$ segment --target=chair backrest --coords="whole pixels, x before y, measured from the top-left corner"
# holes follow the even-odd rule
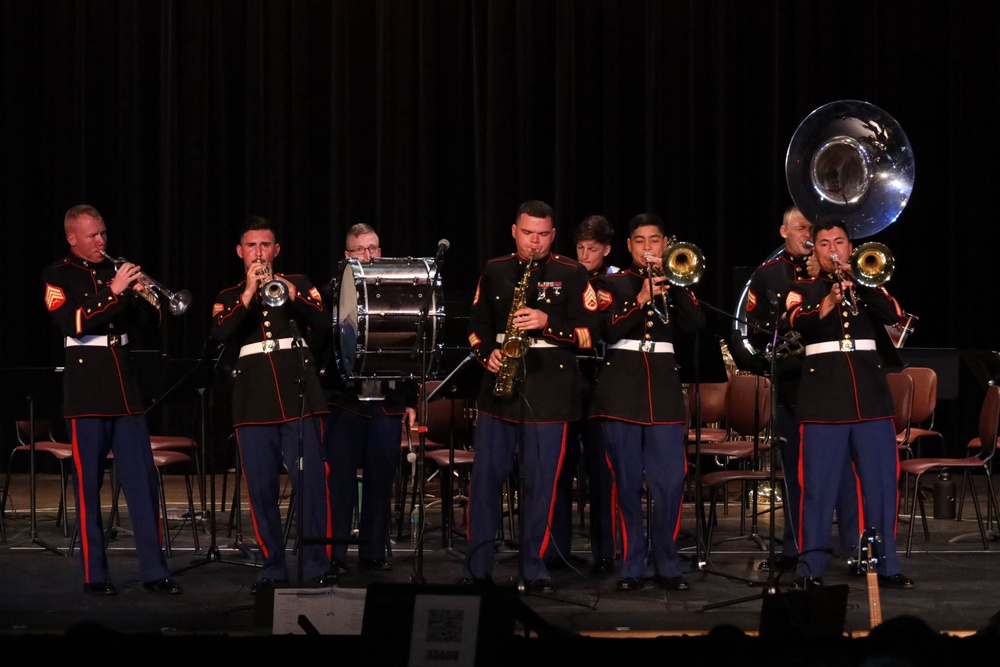
[[[981,446],[977,456],[985,461],[990,461],[997,448],[998,429],[1000,429],[1000,386],[989,385],[981,409],[977,431]]]
[[[886,377],[892,396],[895,410],[894,417],[894,423],[896,435],[903,434],[908,435],[912,417],[914,390],[914,382],[911,375],[901,372],[887,373]]]
[[[37,419],[32,422],[28,420],[20,420],[16,422],[16,434],[19,445],[29,446],[33,438],[34,442],[50,441],[54,441],[51,421],[41,419]]]
[[[930,367],[918,367],[908,366],[901,371],[913,379],[914,387],[911,420],[914,425],[925,424],[932,421],[936,407],[938,379],[936,372]]]
[[[769,426],[771,400],[770,381],[766,378],[754,375],[736,374],[730,380],[728,390],[728,424],[734,435],[751,436],[762,432]]]
[[[701,424],[724,423],[727,419],[728,408],[727,403],[729,382],[690,384],[687,389],[689,413],[693,425],[696,391],[699,391]]]
[[[454,437],[456,446],[463,446],[469,431],[468,419],[466,412],[467,402],[461,399],[438,398],[427,403],[427,425],[426,439],[434,443],[448,446]],[[439,385],[441,381],[427,381],[427,392],[428,396]]]

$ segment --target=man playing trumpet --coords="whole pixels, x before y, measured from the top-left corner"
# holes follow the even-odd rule
[[[303,274],[272,274],[270,266],[281,250],[269,220],[253,215],[245,223],[236,252],[244,263],[245,279],[218,294],[213,307],[212,338],[231,346],[240,355],[233,368],[233,423],[257,539],[264,561],[251,593],[289,581],[283,527],[279,506],[280,476],[287,468],[300,510],[296,517],[300,538],[312,538],[300,546],[303,551],[301,576],[319,585],[330,585],[328,552],[322,542],[329,539],[325,476],[326,471],[321,452],[321,420],[328,410],[313,356],[303,337],[315,333],[323,336],[332,326],[319,292]],[[268,280],[279,281],[286,291],[286,299],[270,299],[261,293]]]

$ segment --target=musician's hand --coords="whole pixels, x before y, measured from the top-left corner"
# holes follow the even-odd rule
[[[120,295],[134,283],[139,284],[135,282],[141,274],[141,270],[139,266],[125,261],[119,268],[110,286],[115,295]]]
[[[492,351],[488,360],[487,361],[487,370],[492,373],[497,373],[500,369],[502,357],[502,352],[500,348],[497,348]]]
[[[406,407],[403,417],[403,421],[404,425],[409,424],[411,428],[415,428],[418,426],[417,421],[416,409],[411,407]]]
[[[815,277],[819,275],[820,271],[820,267],[818,259],[813,255],[811,254],[807,256],[806,262],[806,266],[807,274],[811,277]]]
[[[539,330],[545,327],[548,320],[548,315],[543,311],[530,308],[524,308],[516,312],[513,323],[516,329],[523,331]]]

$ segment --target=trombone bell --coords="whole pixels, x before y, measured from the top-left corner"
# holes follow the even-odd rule
[[[874,241],[864,243],[857,247],[851,255],[851,271],[857,283],[869,287],[879,286],[889,281],[893,273],[895,265],[894,257],[888,247],[883,244]]]
[[[685,242],[671,241],[663,253],[663,269],[670,283],[678,286],[687,287],[698,282],[703,274],[705,269],[703,253],[695,244]]]

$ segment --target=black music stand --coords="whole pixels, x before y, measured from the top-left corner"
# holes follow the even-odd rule
[[[203,348],[201,357],[197,364],[150,406],[149,410],[171,393],[181,386],[192,388],[198,393],[199,401],[201,449],[200,454],[202,475],[208,469],[209,503],[208,515],[209,519],[210,543],[205,558],[194,561],[189,565],[174,572],[183,572],[209,563],[219,562],[250,567],[258,567],[257,563],[248,560],[240,561],[227,560],[222,557],[217,544],[216,495],[215,477],[217,448],[214,437],[209,435],[209,416],[214,413],[214,404],[215,390],[218,378],[227,377],[231,365],[223,362],[226,351],[226,346],[209,339]],[[211,465],[206,467],[206,453],[211,443],[212,453]],[[241,548],[241,553],[248,554]]]
[[[55,422],[62,418],[62,375],[63,367],[24,367],[3,369],[3,374],[8,384],[25,390],[25,398],[23,402],[2,402],[8,409],[3,413],[16,420],[26,416],[29,422],[29,459],[30,531],[27,541],[44,549],[63,556],[68,555],[56,547],[38,538],[37,522],[36,473],[34,422],[38,413]],[[4,545],[12,549],[16,544]]]
[[[435,400],[444,399],[473,401],[477,399],[483,376],[483,366],[476,361],[474,353],[470,352],[440,383],[425,399],[429,403]],[[442,530],[445,537],[445,551],[452,552],[453,542],[454,518],[453,507],[442,507]],[[455,440],[453,436],[449,441],[449,448],[448,471],[454,470],[455,461]],[[442,498],[442,502],[452,502],[451,498]],[[423,496],[419,501],[423,503]]]

